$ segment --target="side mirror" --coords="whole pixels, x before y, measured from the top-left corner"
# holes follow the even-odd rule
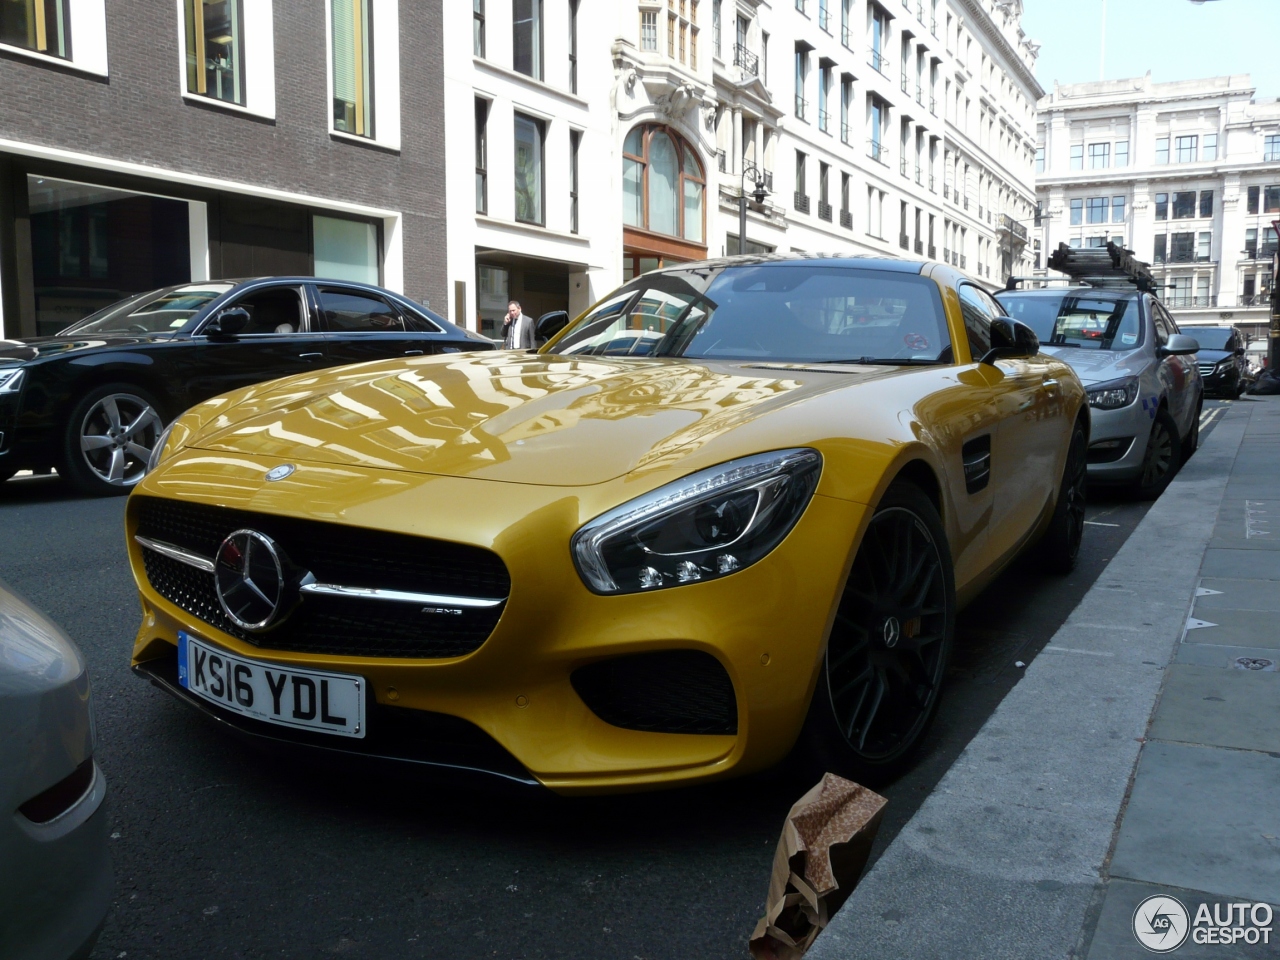
[[[1040,343],[1034,331],[1025,324],[1008,317],[998,317],[991,323],[991,348],[978,362],[988,364],[1000,359],[1013,359],[1033,357],[1040,351]]]
[[[1246,354],[1244,348],[1237,348],[1234,352],[1235,357],[1236,356],[1242,357]]]
[[[1192,355],[1199,351],[1200,345],[1194,338],[1181,334],[1175,334],[1170,336],[1167,343],[1157,351],[1160,356],[1171,356]]]
[[[535,338],[540,346],[561,331],[569,323],[569,317],[566,310],[548,312],[539,317],[535,325]]]
[[[247,327],[251,319],[249,312],[241,307],[230,307],[219,312],[203,330],[206,335],[215,337],[219,336],[228,337],[236,335]]]

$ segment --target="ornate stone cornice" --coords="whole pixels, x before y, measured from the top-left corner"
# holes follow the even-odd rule
[[[1046,92],[1037,81],[1032,70],[1026,65],[1021,56],[1001,30],[996,26],[978,0],[951,0],[967,17],[971,28],[981,33],[992,47],[999,50],[1018,79],[1025,84],[1031,94],[1030,99],[1034,102],[1045,96]]]

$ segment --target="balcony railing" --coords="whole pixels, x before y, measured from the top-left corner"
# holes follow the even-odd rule
[[[951,260],[951,252],[949,248],[944,247],[943,254],[943,262],[950,264]]]
[[[718,149],[716,152],[718,169],[720,173],[728,173],[728,162],[726,150]]]
[[[773,176],[771,171],[760,167],[753,161],[744,159],[743,172],[745,180],[754,183],[764,182],[763,183],[767,191],[772,192],[773,188]]]
[[[930,174],[928,180],[928,187],[930,191],[935,193],[937,192],[936,187],[935,176],[932,174]]]
[[[883,75],[887,76],[887,72],[889,62],[888,59],[873,49],[869,55],[868,62],[871,67]]]
[[[931,96],[929,99],[929,110],[932,115],[937,116],[937,102],[935,97]]]
[[[1244,307],[1265,307],[1270,305],[1271,297],[1270,293],[1265,292],[1258,294],[1245,294],[1240,297],[1240,305]]]
[[[841,139],[843,143],[848,144],[850,141],[850,126],[847,120],[842,120],[841,125]]]
[[[1024,225],[1010,217],[1007,213],[1000,216],[999,231],[1010,233],[1015,239],[1025,243],[1028,238],[1028,233]]]
[[[734,51],[734,65],[740,68],[745,76],[759,76],[759,57],[741,44],[735,44]]]
[[[847,48],[851,48],[852,46],[851,40],[852,36],[850,28],[847,23],[842,24],[841,39],[843,45]]]
[[[985,210],[983,205],[979,203],[978,208],[978,218],[983,219],[985,215]]]
[[[1212,261],[1209,255],[1203,255],[1192,252],[1177,251],[1168,253],[1163,259],[1163,262],[1174,264],[1203,263],[1216,263],[1216,261]],[[1158,258],[1157,262],[1161,262]]]
[[[967,269],[967,258],[965,254],[961,254],[959,258],[959,265],[961,269]]]
[[[806,8],[806,0],[795,0],[795,9],[803,14],[807,15]]]
[[[818,214],[819,218],[830,223],[832,220],[833,208],[829,203],[820,200],[818,204]]]
[[[969,210],[969,197],[965,196],[962,201],[962,206],[964,210]]]
[[[901,75],[900,86],[903,93],[910,94],[910,84],[909,77],[905,71]]]
[[[950,199],[951,195],[951,188],[950,184],[944,184],[943,193],[944,199]]]
[[[806,119],[807,101],[799,95],[795,95],[795,113],[796,117],[802,120]]]
[[[794,194],[794,209],[798,212],[808,214],[810,211],[810,199],[808,195],[797,191]]]
[[[853,229],[853,220],[851,211],[847,210],[842,210],[840,214],[840,225],[844,228],[851,230]]]
[[[922,240],[916,239],[914,242],[914,252],[918,255],[923,255],[924,251],[924,244]]]
[[[924,180],[923,168],[921,166],[917,165],[915,169],[915,182],[919,185],[923,186]]]
[[[1208,308],[1217,306],[1217,295],[1207,295],[1197,296],[1186,294],[1180,294],[1175,292],[1166,297],[1164,301],[1167,306],[1175,308]]]
[[[868,154],[870,158],[883,164],[887,164],[888,151],[878,141],[870,140],[868,146]]]
[[[928,253],[927,255],[930,260],[937,260],[937,249],[935,245],[930,244],[928,247]]]
[[[902,249],[906,250],[910,250],[910,239],[908,235],[902,232],[899,237],[899,244]]]
[[[930,29],[931,33],[935,39],[938,38],[938,22],[936,18],[931,18],[930,23]]]
[[[900,160],[900,174],[905,178],[909,176],[908,167],[908,158],[904,155]]]
[[[922,84],[917,83],[915,99],[918,104],[922,106],[924,105],[924,89]]]
[[[830,115],[828,111],[820,107],[818,111],[818,125],[820,130],[824,132],[829,132],[830,119]]]
[[[825,32],[830,33],[830,17],[829,10],[824,6],[819,8],[818,20],[820,28]]]

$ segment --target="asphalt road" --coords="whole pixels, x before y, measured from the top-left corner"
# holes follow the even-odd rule
[[[741,958],[763,903],[777,834],[789,805],[811,784],[777,773],[702,788],[633,797],[577,799],[468,792],[389,780],[356,780],[330,770],[281,764],[222,736],[188,709],[130,673],[127,662],[140,615],[122,544],[122,500],[75,500],[52,478],[19,478],[0,486],[0,576],[59,622],[87,654],[94,687],[101,764],[106,775],[119,892],[94,960],[210,958],[538,958]],[[1015,661],[1031,662],[1143,516],[1147,505],[1094,493],[1080,565],[1070,577],[1043,576],[1023,564],[1006,574],[962,614],[953,665],[937,722],[914,770],[885,791],[890,800],[876,853],[894,836],[1022,673]]]

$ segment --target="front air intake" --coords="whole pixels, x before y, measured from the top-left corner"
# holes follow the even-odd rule
[[[594,714],[610,725],[647,732],[733,735],[737,733],[737,709],[733,685],[723,665],[711,654],[693,650],[670,650],[625,656],[590,664],[574,671],[571,678],[574,689]]]

